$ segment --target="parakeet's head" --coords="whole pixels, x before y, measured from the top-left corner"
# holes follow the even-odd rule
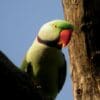
[[[47,44],[52,46],[61,47],[59,48],[65,47],[68,43],[71,37],[71,36],[73,29],[73,25],[72,25],[66,21],[64,20],[55,20],[51,21],[43,25],[40,29],[38,36],[38,40],[39,42]]]

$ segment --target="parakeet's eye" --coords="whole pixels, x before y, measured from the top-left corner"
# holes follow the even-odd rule
[[[57,28],[57,25],[53,24],[51,25],[55,28]]]
[[[57,25],[56,25],[53,27],[57,28]]]

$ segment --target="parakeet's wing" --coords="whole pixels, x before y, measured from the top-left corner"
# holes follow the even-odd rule
[[[28,73],[23,72],[8,59],[0,50],[0,97],[4,96],[3,97],[3,100],[6,96],[7,94],[7,98],[11,99],[11,100],[15,98],[15,97],[17,98],[21,97],[26,98],[28,97],[28,99],[31,98],[29,99],[34,98],[36,98],[40,100],[42,100],[41,96],[40,95],[34,87],[33,83],[31,79],[27,74]]]
[[[58,92],[60,92],[64,84],[66,78],[67,70],[67,66],[66,61],[64,56],[63,54],[64,60],[64,64],[59,68],[58,77],[59,75],[58,79],[59,77],[58,81],[59,85],[58,83]]]
[[[29,76],[29,77],[34,78],[33,68],[32,67],[31,63],[29,63],[26,61],[26,57],[25,57],[22,64],[20,68],[21,70],[26,72]]]

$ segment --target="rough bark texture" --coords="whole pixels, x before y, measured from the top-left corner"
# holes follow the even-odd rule
[[[71,77],[72,75],[73,88],[74,100],[100,100],[100,43],[100,37],[99,39],[100,30],[99,25],[100,27],[100,0],[62,0],[63,7],[64,9],[64,13],[65,19],[75,25],[75,29],[72,36],[71,41],[69,45],[69,51],[71,66]]]

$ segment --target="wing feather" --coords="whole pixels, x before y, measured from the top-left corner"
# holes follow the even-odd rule
[[[67,68],[66,61],[64,56],[63,54],[64,60],[64,64],[59,68],[58,75],[59,76],[58,83],[58,91],[59,93],[62,88],[64,84],[66,77],[67,72]]]

